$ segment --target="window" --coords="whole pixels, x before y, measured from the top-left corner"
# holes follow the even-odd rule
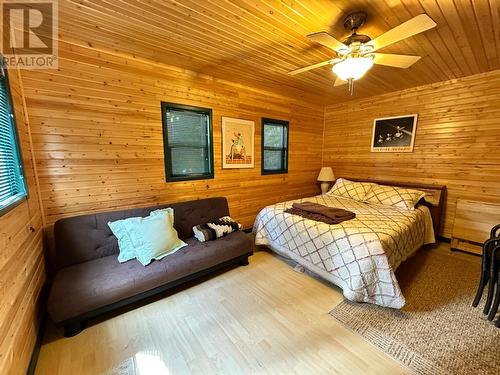
[[[7,74],[6,70],[1,69],[0,84],[0,215],[6,212],[27,196],[27,191],[22,166],[22,160],[19,147],[14,115],[13,114]]]
[[[288,131],[289,123],[285,121],[262,118],[262,174],[267,174],[288,173]]]
[[[193,107],[176,104],[162,102],[162,110],[165,160],[166,178],[167,181],[177,181],[213,178],[213,157],[212,134],[212,113],[211,109]]]

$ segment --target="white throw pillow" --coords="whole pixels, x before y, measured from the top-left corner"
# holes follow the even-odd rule
[[[154,259],[159,260],[168,255],[186,246],[186,243],[179,239],[178,234],[173,225],[171,213],[165,210],[143,218],[138,222],[126,225],[126,229],[134,245],[137,259],[142,265],[146,266]]]
[[[374,203],[397,207],[406,210],[413,210],[418,202],[425,196],[425,192],[419,191],[420,190],[409,189],[391,186],[380,185],[376,185],[369,191],[364,200],[367,203]]]
[[[336,180],[334,185],[326,195],[334,195],[346,198],[355,199],[353,200],[363,201],[366,195],[372,188],[376,184],[368,182],[356,182],[341,178]]]
[[[177,232],[173,226],[174,212],[172,208],[168,208],[153,211],[148,217],[134,217],[107,223],[113,233],[118,238],[119,252],[118,261],[121,263],[136,258],[142,265],[147,265],[154,259],[158,260],[188,245],[179,239]]]

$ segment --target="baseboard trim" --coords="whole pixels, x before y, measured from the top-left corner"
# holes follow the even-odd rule
[[[34,375],[41,347],[47,324],[47,318],[48,320],[46,309],[46,301],[48,293],[48,284],[45,284],[42,288],[39,298],[41,299],[41,303],[40,308],[41,309],[38,329],[34,347],[33,348],[29,363],[26,374],[29,375]]]

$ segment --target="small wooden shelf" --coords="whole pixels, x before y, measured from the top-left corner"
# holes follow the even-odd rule
[[[476,254],[482,254],[482,245],[485,240],[489,238],[489,232],[493,226],[500,223],[500,203],[484,202],[460,199],[457,202],[451,241],[451,248],[460,250]]]

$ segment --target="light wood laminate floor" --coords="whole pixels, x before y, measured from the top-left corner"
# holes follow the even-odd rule
[[[258,251],[251,259],[249,266],[235,268],[154,302],[92,325],[75,337],[63,338],[59,329],[49,326],[40,354],[36,370],[36,375],[99,374],[130,358],[134,358],[137,374],[146,375],[219,373],[236,374],[250,373],[299,374],[405,374],[409,371],[334,320],[328,312],[343,299],[340,289],[295,271],[287,264],[267,251]],[[447,251],[450,245],[442,244],[437,251]]]

